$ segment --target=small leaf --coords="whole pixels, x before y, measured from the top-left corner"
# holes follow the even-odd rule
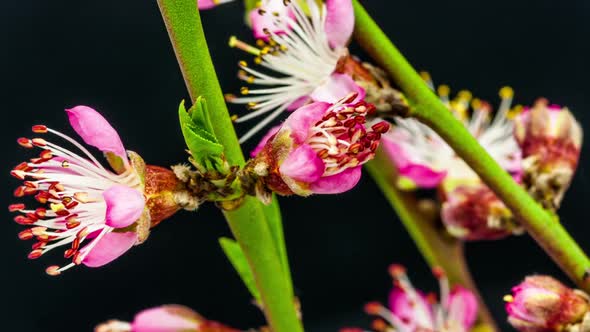
[[[224,147],[218,141],[213,131],[209,116],[207,109],[206,102],[204,98],[199,97],[191,109],[187,112],[183,100],[179,107],[179,114],[181,129],[187,145],[196,163],[202,166],[207,170],[216,170],[220,172],[223,170],[223,157]]]
[[[259,292],[254,279],[254,275],[249,266],[247,259],[240,246],[237,242],[233,240],[228,238],[223,237],[218,240],[224,252],[232,265],[237,272],[248,289],[253,297],[255,298],[258,303],[262,303]]]

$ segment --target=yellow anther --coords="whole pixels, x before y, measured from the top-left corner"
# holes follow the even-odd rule
[[[513,97],[514,93],[513,89],[511,87],[505,86],[506,87],[502,87],[499,91],[499,96],[503,99],[509,99]]]
[[[232,122],[234,122],[238,119],[238,115],[234,114],[233,116],[232,114],[230,118]]]
[[[55,212],[57,212],[65,209],[65,206],[61,203],[51,203],[50,206],[51,210]]]
[[[248,109],[254,109],[257,105],[257,103],[253,102],[249,102],[247,105]]]
[[[242,60],[240,61],[239,62],[239,66],[242,67],[248,67],[248,65],[246,61]]]
[[[255,58],[254,59],[254,63],[258,65],[262,63],[262,59],[261,57],[257,57]]]
[[[475,109],[480,109],[482,105],[482,103],[480,99],[476,98],[474,98],[471,103],[472,108]]]
[[[230,102],[236,98],[236,96],[234,94],[228,93],[224,95],[226,101]]]
[[[506,115],[508,119],[512,119],[519,115],[523,110],[524,109],[522,105],[517,105],[515,106],[507,112],[507,115]]]
[[[250,84],[253,84],[255,80],[255,77],[253,76],[249,76],[246,81]]]
[[[471,100],[472,96],[472,93],[470,91],[466,90],[462,90],[458,92],[457,97],[458,99],[465,100]]]
[[[256,45],[261,48],[265,46],[266,44],[264,40],[260,39],[259,38],[256,42]]]
[[[503,298],[504,301],[508,303],[510,303],[514,301],[514,299],[512,295],[505,295]]]
[[[440,85],[437,90],[439,95],[439,96],[444,97],[448,97],[450,93],[450,87],[447,85]]]
[[[430,74],[426,71],[422,71],[419,73],[421,77],[424,81],[428,81],[427,82],[432,80]]]
[[[241,87],[240,92],[242,95],[246,95],[249,94],[249,88],[247,87]]]

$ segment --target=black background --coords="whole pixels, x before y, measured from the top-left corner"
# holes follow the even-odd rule
[[[30,124],[43,123],[71,134],[63,109],[82,103],[100,110],[119,131],[127,148],[139,152],[150,164],[167,165],[185,160],[182,137],[177,127],[176,109],[180,100],[188,97],[155,1],[138,0],[66,1],[22,1],[2,1],[0,8],[2,152],[2,204],[8,205],[17,182],[8,176],[9,170],[26,156],[15,144],[15,138],[29,134]],[[78,267],[54,279],[43,272],[47,265],[64,263],[59,253],[30,262],[26,258],[30,243],[20,242],[15,235],[22,227],[13,223],[7,211],[0,231],[2,256],[0,325],[3,331],[90,331],[96,323],[112,318],[130,319],[140,309],[166,303],[186,304],[208,317],[242,328],[260,325],[263,317],[250,303],[249,295],[217,246],[217,237],[230,234],[221,216],[214,207],[207,204],[195,214],[181,212],[154,230],[149,240],[106,267],[95,269]],[[479,97],[497,103],[497,90],[507,83],[515,88],[517,103],[532,103],[539,95],[569,106],[585,128],[589,128],[588,101],[590,6],[587,1],[389,1],[366,0],[365,5],[385,31],[417,68],[430,70],[437,83],[447,83],[456,89],[469,88]],[[334,331],[345,325],[369,326],[361,306],[370,299],[384,300],[391,285],[385,269],[392,261],[407,264],[413,281],[419,286],[433,291],[436,286],[415,247],[368,175],[356,189],[343,195],[282,199],[286,237],[296,286],[303,303],[305,323],[308,331]],[[474,274],[499,321],[505,321],[501,296],[528,273],[548,273],[567,280],[528,236],[500,241],[467,244],[468,258]],[[214,61],[225,92],[237,92],[240,86],[235,76],[237,63],[243,55],[226,47],[229,35],[251,38],[242,22],[241,4],[233,3],[202,14]],[[560,212],[566,226],[585,249],[589,249],[586,169],[590,161],[584,147],[580,168]],[[234,113],[242,110],[232,106]]]

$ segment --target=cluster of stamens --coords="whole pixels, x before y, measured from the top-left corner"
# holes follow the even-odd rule
[[[440,332],[449,331],[446,320],[446,313],[441,304],[447,303],[450,292],[449,282],[443,269],[435,266],[432,271],[435,278],[439,281],[440,293],[440,299],[437,299],[437,295],[433,293],[426,294],[426,303],[421,299],[422,295],[414,288],[406,273],[405,267],[397,264],[392,264],[389,269],[389,272],[393,279],[394,285],[403,292],[406,296],[412,309],[412,317],[398,316],[378,302],[370,302],[365,305],[365,310],[368,314],[379,317],[372,322],[372,329],[379,332],[403,332],[426,331],[435,331]],[[435,322],[430,321],[433,313],[431,307],[434,309]],[[412,325],[416,328],[410,331],[406,326]],[[434,322],[435,326],[429,326]]]
[[[23,202],[9,205],[9,211],[21,213],[13,219],[19,224],[31,227],[20,232],[18,236],[22,240],[36,239],[27,258],[36,259],[55,248],[63,246],[70,246],[64,252],[64,257],[73,261],[65,267],[51,266],[46,269],[47,274],[55,275],[75,265],[79,265],[87,254],[103,235],[113,229],[105,225],[105,213],[106,205],[102,196],[102,192],[115,184],[122,184],[136,188],[140,188],[140,182],[136,172],[128,171],[118,175],[106,170],[84,147],[68,136],[42,125],[33,126],[33,132],[37,134],[51,133],[67,141],[82,151],[85,157],[80,156],[73,152],[41,138],[20,138],[16,141],[23,147],[29,149],[38,148],[43,149],[38,157],[19,164],[11,171],[11,175],[24,183],[14,191],[14,197],[21,198],[31,196],[43,206],[33,209],[28,209]],[[81,249],[81,244],[90,236],[95,240]]]
[[[310,133],[306,141],[324,162],[326,166],[324,176],[334,175],[348,168],[356,167],[372,159],[378,146],[382,134],[388,131],[391,126],[385,120],[375,124],[369,129],[365,128],[366,117],[375,114],[375,107],[363,101],[353,104],[347,104],[356,99],[357,94],[351,94],[345,99],[331,107],[321,120],[317,121],[311,128]]]
[[[292,18],[289,14],[281,15],[275,12],[268,12],[262,8],[257,13],[261,15],[273,15],[273,31],[264,29],[267,38],[258,40],[254,46],[239,40],[234,36],[230,38],[229,45],[242,50],[254,56],[254,62],[267,70],[258,70],[250,67],[246,61],[239,61],[239,78],[248,83],[260,86],[259,88],[242,87],[240,91],[242,96],[238,97],[231,94],[225,95],[228,102],[244,104],[253,112],[243,116],[235,117],[235,122],[240,123],[270,113],[240,138],[240,142],[244,142],[275,119],[292,104],[299,99],[310,95],[315,89],[323,84],[335,70],[339,60],[342,56],[347,55],[347,50],[343,48],[332,49],[329,45],[323,25],[326,18],[326,10],[318,5],[315,0],[307,0],[307,4],[311,9],[309,18],[297,2],[286,0],[282,2],[292,12]]]

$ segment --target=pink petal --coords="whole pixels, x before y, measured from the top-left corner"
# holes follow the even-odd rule
[[[312,101],[312,99],[308,96],[303,96],[297,99],[288,106],[287,110],[289,111],[293,111],[299,108],[304,106]]]
[[[124,146],[117,132],[102,115],[92,108],[85,106],[77,106],[71,109],[66,109],[70,124],[87,145],[91,145],[104,152],[110,152],[122,159],[127,164],[127,158]]]
[[[335,175],[325,177],[321,177],[318,181],[312,183],[310,187],[313,193],[320,194],[336,194],[345,192],[353,188],[359,182],[362,173],[361,166],[357,166],[359,167],[349,168],[342,172]]]
[[[279,125],[280,126],[275,126],[270,129],[263,137],[254,150],[251,151],[250,156],[250,157],[254,158],[265,146],[270,139],[280,130],[281,126]]]
[[[133,232],[120,233],[114,232],[109,232],[99,239],[95,246],[88,253],[83,260],[83,264],[89,267],[99,267],[107,264],[119,257],[131,248],[137,242],[137,235]],[[95,240],[86,246],[80,250],[84,253],[84,249],[93,244]]]
[[[265,14],[261,15],[258,8],[251,10],[249,16],[254,36],[257,39],[268,40],[268,36],[264,31],[267,29],[276,34],[283,34],[287,32],[284,28],[285,23],[281,23],[278,27],[275,22],[278,18],[282,19],[282,22],[286,22],[286,18],[289,17],[295,20],[295,16],[289,6],[284,6],[283,1],[269,0],[259,8],[265,10]]]
[[[105,224],[111,227],[118,228],[124,228],[132,224],[137,221],[143,212],[145,204],[145,199],[142,193],[135,189],[122,185],[114,185],[103,192],[103,196],[106,203],[106,220]]]
[[[199,322],[195,319],[178,314],[174,308],[188,312],[192,312],[190,309],[178,306],[163,306],[145,310],[136,315],[132,325],[132,332],[177,332],[181,331],[185,332],[194,331],[198,331]]]
[[[477,299],[471,291],[465,288],[458,286],[456,286],[451,293],[447,304],[446,305],[446,309],[448,313],[448,319],[460,323],[463,327],[465,331],[470,331],[477,317],[478,307]]]
[[[292,151],[283,162],[280,166],[279,170],[282,176],[285,176],[300,182],[309,183],[317,181],[323,174],[325,170],[325,165],[321,158],[319,158],[316,152],[308,145],[304,144]]]
[[[418,290],[416,294],[416,301],[410,298],[406,292],[399,287],[395,287],[391,292],[389,296],[389,303],[390,309],[394,315],[401,319],[401,321],[407,324],[405,328],[410,331],[414,331],[415,328],[420,327],[426,330],[429,329],[434,329],[434,315],[432,309],[424,295]]]
[[[198,9],[203,10],[205,10],[213,8],[217,5],[216,1],[212,0],[198,0]]]
[[[334,48],[341,47],[346,47],[347,44],[352,35],[354,27],[354,21],[355,21],[353,8],[351,0],[326,0],[326,5],[327,13],[325,27],[326,32],[330,46]]]
[[[283,125],[283,128],[291,131],[291,136],[294,140],[296,144],[302,144],[308,137],[310,127],[316,122],[321,119],[331,105],[323,102],[314,102],[298,109],[291,114],[286,120]]]
[[[405,177],[414,182],[416,186],[423,188],[434,188],[439,185],[446,176],[447,172],[434,170],[424,165],[414,163],[407,155],[403,148],[392,139],[385,134],[381,142],[384,150],[388,156],[396,165],[401,176]]]
[[[350,76],[345,74],[333,73],[328,80],[314,90],[310,95],[313,100],[322,102],[335,103],[353,92],[359,93],[357,97],[352,103],[358,102],[364,99],[366,94],[365,90],[362,87],[358,86]]]

